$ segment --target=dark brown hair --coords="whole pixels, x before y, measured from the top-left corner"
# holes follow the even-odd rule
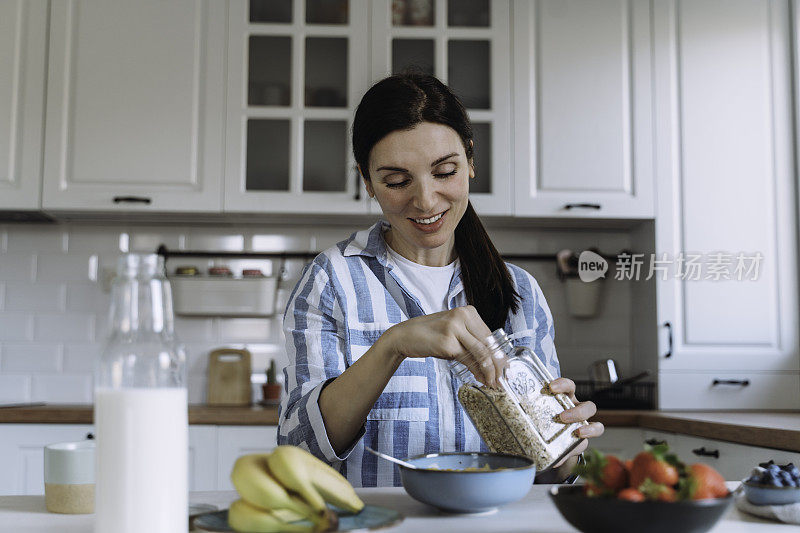
[[[434,76],[414,73],[406,73],[388,77],[376,83],[364,95],[355,113],[352,132],[352,141],[354,157],[366,180],[370,180],[368,162],[370,152],[378,142],[391,132],[410,129],[423,122],[442,124],[451,127],[461,138],[468,161],[472,162],[473,150],[470,142],[473,137],[471,124],[464,106],[448,87]],[[504,327],[508,315],[518,309],[519,299],[509,271],[493,244],[470,202],[455,230],[455,249],[461,264],[461,274],[468,303],[475,307],[483,320],[491,330]]]

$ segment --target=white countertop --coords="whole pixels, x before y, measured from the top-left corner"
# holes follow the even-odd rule
[[[397,509],[406,519],[392,530],[397,532],[442,531],[475,532],[501,531],[505,533],[521,532],[532,533],[573,533],[577,531],[563,519],[548,496],[549,485],[534,485],[528,495],[522,500],[504,507],[494,514],[479,516],[461,516],[441,513],[410,498],[402,488],[357,489],[365,503]],[[93,533],[93,515],[63,515],[47,513],[43,496],[0,496],[0,530],[18,533]],[[800,527],[767,521],[741,513],[733,505],[727,515],[712,529],[711,533],[765,532],[780,532],[799,531]],[[191,503],[207,503],[223,508],[238,497],[234,491],[218,492],[195,492],[190,495]],[[739,482],[730,482],[729,487],[734,488]]]

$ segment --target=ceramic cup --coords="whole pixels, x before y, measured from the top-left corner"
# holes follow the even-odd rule
[[[47,510],[54,513],[77,514],[86,514],[94,512],[95,491],[95,443],[92,439],[84,441],[59,443],[49,445],[44,448],[44,467],[45,501]]]

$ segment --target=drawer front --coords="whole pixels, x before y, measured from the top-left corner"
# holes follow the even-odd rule
[[[659,408],[663,410],[705,410],[754,409],[800,409],[800,373],[734,373],[721,371],[719,372],[659,372]]]
[[[597,438],[590,439],[589,445],[606,454],[614,455],[624,460],[632,458],[643,449],[643,433],[641,429],[637,428],[611,427],[606,427],[603,435]]]

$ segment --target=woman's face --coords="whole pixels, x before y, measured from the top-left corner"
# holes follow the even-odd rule
[[[431,266],[444,266],[453,260],[454,231],[468,204],[468,179],[474,176],[474,169],[468,160],[460,137],[451,127],[440,124],[424,122],[409,130],[391,132],[371,149],[369,160],[369,180],[365,180],[367,190],[378,202],[391,228],[386,237],[388,243],[396,251],[412,261]]]

